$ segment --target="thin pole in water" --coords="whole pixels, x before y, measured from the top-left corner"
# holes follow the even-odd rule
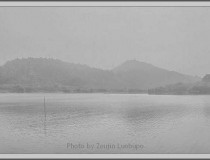
[[[45,96],[44,99],[44,110],[45,120],[46,122],[46,109],[45,100]]]
[[[45,115],[44,124],[44,130],[46,136],[46,109],[45,100],[45,96],[44,98],[44,117]]]

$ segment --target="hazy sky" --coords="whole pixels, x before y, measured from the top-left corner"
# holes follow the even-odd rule
[[[189,74],[202,76],[207,73],[210,73],[210,7],[0,7],[0,64],[6,63],[5,61],[19,57],[49,57],[56,58],[70,62],[86,64],[90,66],[106,69],[112,68],[129,59],[135,59],[140,61],[144,61],[163,68]]]

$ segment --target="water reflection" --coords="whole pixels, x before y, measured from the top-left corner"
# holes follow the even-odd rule
[[[19,147],[26,150],[26,140],[31,149],[32,153],[35,146],[37,151],[42,151],[43,147],[49,147],[48,153],[52,153],[50,149],[55,150],[60,153],[66,153],[71,152],[63,149],[63,143],[69,140],[84,143],[88,141],[93,142],[99,141],[103,143],[114,142],[121,142],[125,143],[132,142],[143,142],[148,145],[149,149],[143,152],[153,151],[157,153],[167,148],[172,151],[175,148],[181,148],[184,142],[193,145],[191,140],[196,139],[196,142],[202,142],[197,138],[199,133],[194,131],[197,129],[209,131],[210,127],[203,119],[205,118],[209,120],[210,112],[210,101],[209,97],[204,99],[200,98],[182,97],[171,96],[166,98],[157,96],[129,95],[64,95],[53,95],[46,97],[46,101],[44,106],[43,99],[43,95],[37,96],[34,100],[32,95],[20,99],[16,96],[16,101],[6,103],[6,100],[0,100],[0,123],[2,130],[0,137],[7,137],[7,139],[17,139]],[[162,149],[153,148],[151,144],[158,146],[162,146]],[[209,136],[202,134],[202,139],[206,140]],[[190,146],[185,146],[186,152],[190,150]],[[43,140],[44,146],[40,145]],[[122,152],[127,154],[127,151]],[[200,129],[199,126],[204,127]]]
[[[156,105],[158,106],[149,106],[145,107],[137,106],[130,106],[125,109],[122,113],[123,114],[123,118],[127,120],[128,122],[147,123],[147,121],[156,121],[156,120],[161,118],[161,119],[170,115],[171,116],[178,118],[176,117],[181,117],[185,115],[185,114],[189,114],[189,111],[187,107],[183,106],[173,106],[167,105],[169,106],[163,106],[165,105],[160,106]]]

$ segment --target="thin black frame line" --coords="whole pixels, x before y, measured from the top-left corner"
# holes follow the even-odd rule
[[[65,155],[69,156],[74,155],[98,155],[100,156],[105,154],[106,155],[130,155],[128,156],[133,155],[139,156],[152,155],[181,155],[185,156],[190,155],[202,155],[200,156],[204,155],[206,155],[204,156],[209,155],[208,159],[210,158],[210,154],[208,153],[1,153],[0,156],[0,160],[1,160],[1,155],[9,154],[12,155],[28,155],[30,156],[31,154],[36,155],[44,155],[48,154],[57,155]],[[186,158],[187,159],[193,159],[191,158]],[[163,157],[164,158],[159,158],[161,159],[165,158]],[[182,158],[182,159],[186,159],[184,158]],[[175,159],[177,159],[176,157]]]
[[[93,7],[91,8],[98,7],[102,8],[105,7],[103,8],[107,7],[116,8],[114,7],[119,8],[119,7],[123,8],[127,8],[130,7],[134,8],[147,7],[147,8],[154,7],[167,7],[171,8],[174,7],[179,8],[177,7],[185,8],[189,7],[193,8],[206,7],[204,8],[209,7],[210,7],[210,3],[209,6],[1,6],[0,4],[0,7],[79,7],[77,8],[82,7]],[[1,1],[0,3],[1,5]]]

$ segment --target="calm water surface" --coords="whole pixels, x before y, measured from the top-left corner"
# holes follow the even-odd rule
[[[0,94],[0,153],[210,153],[210,96],[190,96],[158,95],[124,94]],[[46,104],[47,116],[45,122],[44,111],[44,95],[46,99]],[[87,144],[94,145],[93,149],[87,148]],[[99,143],[101,148],[97,148]]]

